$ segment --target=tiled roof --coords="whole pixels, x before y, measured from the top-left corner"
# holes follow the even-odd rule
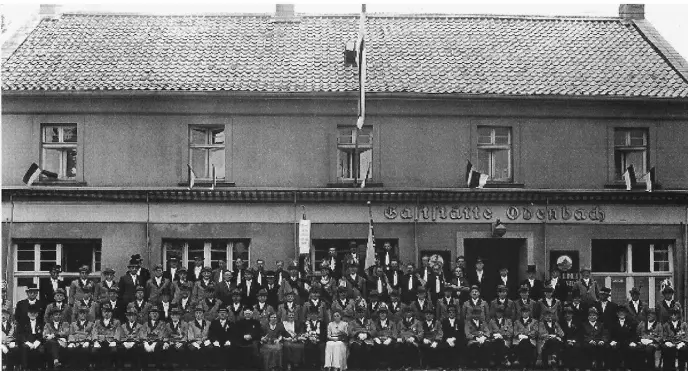
[[[348,92],[358,90],[357,67],[345,66],[343,53],[346,42],[356,40],[359,16],[300,16],[297,22],[276,22],[270,15],[158,16],[99,14],[65,14],[58,18],[43,20],[2,67],[3,90],[103,90],[210,91],[304,93]],[[574,18],[471,16],[404,16],[370,15],[367,20],[368,73],[367,88],[368,92],[394,93],[538,96],[589,96],[665,98],[688,97],[688,84],[642,35],[632,23],[613,18]]]

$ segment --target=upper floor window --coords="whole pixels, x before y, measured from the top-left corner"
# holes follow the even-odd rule
[[[512,180],[512,132],[510,127],[496,127],[480,126],[477,128],[478,136],[478,143],[477,147],[478,155],[478,160],[477,169],[481,172],[488,174],[490,180],[495,181],[508,182]]]
[[[197,178],[202,179],[211,179],[213,176],[213,165],[215,169],[215,178],[220,179],[225,179],[225,130],[224,126],[211,126],[193,125],[189,127],[189,162]]]
[[[45,124],[41,126],[42,131],[41,154],[41,168],[48,171],[58,174],[58,179],[63,180],[75,180],[77,173],[77,124]]]
[[[339,127],[337,138],[337,158],[338,164],[337,175],[338,181],[351,181],[355,179],[361,181],[365,178],[368,180],[372,179],[373,143],[372,127],[364,127],[358,132],[356,127]],[[356,146],[356,140],[358,140],[358,144]]]
[[[617,128],[614,132],[614,159],[616,180],[623,180],[623,175],[629,165],[633,165],[637,179],[647,173],[648,155],[648,133],[647,129],[641,128]]]

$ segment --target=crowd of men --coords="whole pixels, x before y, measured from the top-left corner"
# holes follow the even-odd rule
[[[154,265],[150,272],[141,265],[140,255],[132,256],[127,271],[117,280],[113,269],[102,270],[103,278],[97,282],[89,278],[89,268],[81,267],[80,277],[67,284],[60,278],[60,266],[52,268],[50,278],[41,279],[38,287],[27,287],[27,299],[19,301],[14,309],[3,309],[2,339],[3,369],[194,369],[323,369],[328,326],[336,312],[348,324],[347,351],[349,369],[451,369],[464,368],[634,370],[685,370],[688,357],[688,325],[681,318],[681,309],[671,285],[662,289],[662,297],[653,307],[640,300],[640,291],[633,287],[625,304],[610,301],[611,289],[599,286],[585,267],[573,287],[566,284],[555,266],[546,280],[537,280],[535,266],[529,266],[526,279],[517,284],[508,269],[501,268],[498,276],[489,274],[479,258],[471,270],[466,270],[464,257],[458,258],[451,272],[423,257],[418,269],[411,263],[401,266],[386,243],[374,266],[366,268],[355,247],[341,259],[333,247],[313,272],[300,270],[296,262],[277,261],[270,271],[260,259],[252,268],[239,258],[230,270],[223,261],[214,269],[203,265],[205,257],[197,256],[187,271],[174,256],[166,265]],[[301,347],[299,354],[288,348],[277,358],[261,359],[262,350],[275,343]],[[283,336],[266,338],[275,328],[274,321],[293,324]]]

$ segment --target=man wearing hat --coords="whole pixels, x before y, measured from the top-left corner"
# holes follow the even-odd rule
[[[608,344],[608,335],[605,331],[602,322],[598,321],[599,312],[596,307],[591,307],[588,311],[588,320],[583,324],[582,365],[583,368],[593,370],[600,370],[604,368],[605,351]]]
[[[189,353],[189,359],[192,361],[199,361],[200,367],[205,367],[209,362],[212,353],[210,349],[211,343],[208,338],[210,322],[204,318],[204,307],[199,303],[194,310],[194,319],[188,323],[188,334],[187,338]]]
[[[536,278],[537,273],[535,265],[528,265],[526,272],[528,277],[523,281],[522,280],[521,286],[526,286],[529,290],[529,297],[536,302],[540,300],[543,296],[543,285],[542,281]]]
[[[348,265],[348,274],[342,278],[346,280],[344,282],[349,290],[353,291],[353,297],[356,298],[360,296],[364,296],[368,293],[367,290],[367,285],[366,281],[362,276],[358,274],[359,270],[359,266],[354,264]]]
[[[617,317],[617,309],[618,305],[610,300],[611,293],[611,289],[607,287],[602,287],[599,292],[599,299],[594,305],[598,311],[598,317],[600,321],[605,324],[612,324],[616,321]]]
[[[456,368],[460,363],[460,359],[462,347],[465,345],[465,330],[462,323],[457,316],[458,312],[457,307],[449,306],[446,311],[446,316],[441,320],[442,334],[441,350],[440,355],[438,358],[442,362],[440,367],[451,369]]]
[[[187,344],[189,324],[181,319],[182,312],[178,307],[174,306],[170,311],[170,319],[166,325],[166,334],[167,336],[166,341],[163,347],[168,369],[173,369],[175,364],[184,369],[189,366],[189,358]]]
[[[681,308],[675,307],[670,310],[670,319],[664,324],[663,331],[662,356],[663,360],[662,363],[666,370],[674,366],[678,357],[678,371],[686,370],[686,364],[688,360],[688,324],[681,320]]]
[[[387,281],[393,290],[400,290],[401,285],[402,281],[403,272],[399,269],[399,260],[393,256],[390,260],[389,268],[384,271],[387,277]]]
[[[466,276],[471,286],[478,286],[481,294],[485,291],[489,291],[489,287],[494,285],[490,281],[489,276],[485,269],[484,260],[480,257],[478,257],[475,262],[475,266],[474,269],[468,270],[466,272]]]
[[[573,317],[575,321],[581,325],[587,321],[588,315],[588,305],[584,304],[581,297],[580,293],[576,288],[572,292],[572,299],[569,305],[573,312]]]
[[[290,265],[288,268],[289,274],[285,275],[280,285],[279,292],[279,301],[282,302],[284,301],[287,293],[295,293],[295,302],[302,305],[307,296],[307,292],[304,287],[304,285],[299,276],[298,266],[294,265]]]
[[[231,297],[231,302],[226,306],[229,312],[229,318],[231,323],[235,323],[243,317],[243,311],[245,306],[242,304],[241,299],[242,295],[240,290],[235,288],[232,292]]]
[[[277,309],[279,302],[279,292],[280,287],[278,283],[276,283],[275,273],[272,271],[266,271],[265,274],[265,283],[264,287],[268,294],[267,299],[267,303],[275,309]]]
[[[563,318],[560,323],[564,335],[562,338],[563,345],[562,358],[563,366],[570,370],[582,368],[580,361],[580,353],[583,342],[583,332],[582,323],[578,321],[575,317],[574,309],[570,306],[566,306],[563,311]]]
[[[631,298],[628,302],[626,306],[628,311],[628,318],[633,321],[636,326],[642,322],[646,320],[647,305],[640,300],[640,292],[637,287],[633,287],[629,292]]]
[[[64,321],[62,310],[56,309],[51,309],[48,315],[49,320],[45,322],[45,325],[43,329],[43,336],[45,339],[45,347],[48,358],[48,364],[51,368],[59,368],[62,363],[60,361],[63,356],[66,349],[70,330],[70,325],[68,321]]]
[[[88,315],[89,309],[85,307],[77,307],[74,311],[77,315],[76,319],[69,327],[69,335],[67,349],[68,353],[67,358],[69,361],[69,367],[73,369],[87,369],[91,363],[91,347],[94,343],[91,337],[93,334],[93,321],[88,320]]]
[[[380,305],[384,303],[380,301],[380,297],[377,290],[372,290],[368,296],[367,311],[367,316],[375,322],[378,318],[378,314]]]
[[[85,289],[89,287],[92,295],[95,288],[95,282],[87,277],[90,272],[90,268],[86,265],[82,265],[79,269],[79,277],[71,282],[69,289],[69,296],[68,300],[71,306],[75,304],[74,303],[79,301],[84,298]]]
[[[253,277],[253,272],[249,270],[244,270],[244,279],[238,287],[242,293],[242,303],[247,307],[253,307],[257,302],[257,295],[260,290],[260,286]]]
[[[135,254],[130,257],[138,262],[137,276],[140,278],[140,284],[145,285],[151,277],[151,274],[149,270],[143,266],[143,259],[141,255],[139,254]]]
[[[555,368],[559,366],[558,360],[560,356],[563,345],[563,341],[564,333],[554,316],[554,311],[551,309],[544,309],[541,315],[541,319],[538,323],[537,342],[538,359],[539,359],[544,367]]]
[[[195,281],[193,285],[192,296],[192,301],[195,303],[202,303],[203,299],[205,299],[207,293],[206,289],[209,287],[215,288],[214,283],[211,278],[212,271],[210,267],[208,266],[202,268],[201,277]]]
[[[316,308],[311,308],[307,314],[307,319],[304,325],[304,365],[306,370],[319,370],[324,364],[325,345],[327,341],[327,325],[319,318],[319,313]]]
[[[274,309],[267,303],[267,299],[268,293],[266,289],[262,288],[257,293],[257,301],[253,308],[253,313],[254,319],[258,320],[262,326],[263,325],[267,324],[270,315],[276,313]]]
[[[194,261],[188,268],[187,277],[189,281],[194,282],[201,279],[203,270],[205,266],[204,265],[204,256],[201,254],[197,254],[193,257]]]
[[[349,323],[348,330],[350,354],[348,365],[351,370],[366,370],[371,360],[370,355],[374,341],[373,339],[376,335],[376,328],[374,322],[366,316],[367,308],[358,306],[356,309],[356,315],[354,320]]]
[[[427,292],[425,288],[421,286],[421,287],[417,288],[416,293],[416,300],[412,302],[409,307],[414,313],[416,319],[420,320],[425,318],[423,314],[424,310],[429,310],[434,311],[434,307],[430,300],[427,299]]]
[[[168,323],[171,319],[171,310],[174,306],[171,301],[171,296],[169,290],[165,289],[159,295],[158,300],[160,300],[156,303],[150,302],[158,306],[160,310],[160,320]]]
[[[367,287],[371,294],[373,290],[377,292],[380,300],[385,301],[389,300],[389,290],[391,287],[388,282],[387,276],[385,275],[384,270],[380,265],[375,270],[370,278]]]
[[[100,314],[98,314],[99,303],[93,299],[93,294],[94,286],[87,286],[81,289],[83,295],[80,300],[75,301],[74,306],[76,308],[84,308],[88,309],[87,315],[87,319],[92,322],[96,320],[95,319],[100,317]],[[72,321],[75,321],[77,317],[77,313],[72,311]]]
[[[120,340],[118,356],[121,368],[127,363],[131,364],[131,369],[134,370],[140,369],[140,359],[142,348],[141,329],[144,327],[138,321],[138,315],[136,310],[134,307],[130,307],[125,310],[126,319],[120,326],[119,342]]]
[[[309,299],[303,304],[302,309],[301,319],[305,319],[307,316],[307,314],[310,310],[312,308],[318,309],[320,319],[327,324],[330,320],[329,319],[327,304],[320,299],[320,292],[317,288],[312,288],[309,292]]]
[[[515,318],[516,311],[515,306],[515,302],[508,297],[509,290],[504,284],[499,284],[497,287],[497,298],[492,301],[489,305],[489,319],[495,318],[495,310],[498,305],[504,309],[504,317],[511,320]]]
[[[265,266],[265,261],[262,259],[257,259],[256,262],[256,266],[250,270],[253,272],[253,276],[256,281],[261,287],[265,287],[267,283],[266,279]]]
[[[185,286],[189,288],[189,294],[191,293],[193,286],[192,288],[193,283],[187,279],[187,269],[183,267],[179,267],[176,273],[177,279],[171,283],[172,303],[178,303],[181,297],[181,288]]]
[[[38,366],[42,366],[44,349],[43,322],[39,314],[44,310],[36,303],[27,306],[27,316],[26,320],[18,325],[17,330],[17,338],[22,368],[24,370],[36,370]],[[34,288],[37,296],[38,292],[37,288]]]
[[[663,299],[659,301],[655,307],[657,314],[657,320],[663,324],[667,322],[671,317],[671,310],[677,307],[680,309],[680,303],[674,299],[674,288],[667,284],[661,292],[663,297]]]
[[[449,286],[446,286],[443,288],[444,296],[438,299],[435,305],[436,312],[437,312],[436,316],[439,321],[442,321],[448,317],[448,313],[450,308],[454,308],[458,312],[460,305],[458,299],[453,297],[453,288]]]
[[[72,318],[72,309],[65,300],[66,296],[66,291],[62,288],[58,288],[54,294],[54,301],[48,304],[45,311],[44,323],[49,323],[52,319],[54,310],[58,310],[61,314],[61,318],[67,322],[69,322]]]
[[[285,302],[278,305],[276,309],[276,312],[280,321],[286,321],[289,312],[294,312],[295,316],[295,323],[299,324],[307,319],[301,317],[308,314],[302,311],[302,306],[295,302],[295,295],[292,291],[292,293],[287,293],[286,296]],[[319,315],[319,308],[316,308],[315,310]]]
[[[128,270],[125,274],[121,276],[118,285],[120,292],[119,297],[124,303],[128,304],[134,301],[137,287],[142,286],[145,282],[142,283],[140,278],[137,273],[138,271],[138,260],[130,259],[128,266]]]
[[[163,276],[165,278],[169,280],[172,282],[179,280],[179,274],[178,276],[179,268],[179,258],[174,256],[173,256],[168,259],[168,269],[164,271]]]
[[[235,368],[242,370],[251,370],[257,368],[259,361],[258,356],[260,339],[262,332],[261,326],[258,320],[254,319],[252,308],[246,307],[244,309],[243,318],[237,321],[232,328],[233,337],[230,343],[236,347],[236,361]]]
[[[480,309],[483,313],[483,320],[486,321],[489,315],[489,311],[487,302],[483,300],[480,296],[480,287],[476,285],[472,285],[470,292],[470,299],[463,304],[461,311],[461,317],[464,319],[468,319],[476,308]]]
[[[178,289],[179,297],[175,300],[172,301],[172,304],[178,307],[182,313],[182,319],[187,322],[190,322],[194,317],[194,309],[196,305],[192,301],[190,296],[191,290],[191,281],[179,286]]]
[[[514,277],[509,275],[509,269],[503,264],[499,272],[500,276],[497,280],[497,285],[506,287],[507,293],[507,298],[512,300],[517,297],[517,293],[518,285],[517,281]]]
[[[239,287],[241,286],[245,277],[246,272],[249,271],[245,266],[244,262],[240,257],[238,258],[237,258],[233,264],[234,270],[233,269],[234,275],[234,277],[236,281],[236,286]]]
[[[596,281],[590,277],[591,273],[590,267],[586,266],[583,266],[580,271],[581,277],[573,286],[572,290],[577,291],[581,297],[581,301],[586,307],[593,306],[596,301],[597,303],[599,296],[599,288]]]
[[[400,293],[402,302],[408,305],[416,299],[416,290],[422,286],[419,276],[415,271],[414,265],[411,263],[407,263],[405,267],[406,270],[402,277],[400,287]]]
[[[424,320],[421,324],[421,328],[423,332],[420,345],[421,355],[421,363],[426,368],[437,368],[441,359],[441,343],[443,339],[442,328],[441,322],[435,320],[435,312],[432,310],[424,310]]]
[[[394,364],[392,359],[396,358],[396,342],[398,335],[397,324],[393,321],[389,319],[388,306],[382,302],[378,309],[378,317],[376,321],[374,321],[375,327],[375,336],[373,339],[374,343],[372,349],[373,355],[375,355],[378,362],[375,367],[383,369],[390,368]]]
[[[148,315],[148,321],[144,323],[141,331],[142,335],[144,353],[143,351],[142,359],[144,370],[149,364],[153,364],[157,368],[161,368],[164,363],[163,355],[162,354],[163,346],[166,336],[166,323],[159,320],[160,310],[156,305],[149,306]]]
[[[228,309],[222,306],[218,311],[218,318],[211,321],[210,324],[208,334],[208,339],[211,343],[211,361],[214,365],[215,369],[220,369],[228,365],[233,358],[231,346],[233,334],[228,317]]]
[[[520,314],[514,324],[514,335],[512,342],[517,359],[521,368],[529,369],[533,368],[537,358],[537,350],[536,346],[539,324],[537,320],[532,317],[530,307],[522,307],[520,310]]]
[[[663,339],[663,325],[658,321],[656,311],[655,309],[647,309],[647,320],[643,322],[638,326],[637,331],[640,342],[637,346],[643,355],[642,358],[643,370],[653,370],[658,368],[660,361],[660,353],[661,347],[660,345]]]
[[[0,339],[2,351],[2,370],[12,370],[17,363],[18,346],[18,342],[16,339],[16,325],[12,318],[9,310],[2,308],[2,338]]]
[[[529,315],[532,316],[536,312],[537,302],[531,299],[529,295],[529,288],[524,285],[519,288],[519,299],[514,302],[514,306],[515,312],[513,320],[515,322],[519,317],[521,313],[523,308],[529,308]]]
[[[165,291],[171,294],[171,284],[170,280],[163,277],[163,268],[161,264],[156,264],[153,269],[153,277],[147,281],[145,286],[146,292],[148,299],[151,303],[156,303],[160,301],[160,296],[161,292]]]
[[[506,367],[510,367],[511,347],[513,336],[513,324],[512,319],[506,314],[506,308],[504,304],[496,304],[491,310],[493,313],[493,317],[488,323],[488,327],[491,337],[491,344],[494,357],[493,359],[497,365],[502,365]]]
[[[46,278],[39,278],[39,297],[43,303],[49,303],[53,301],[55,291],[60,288],[66,290],[68,283],[66,283],[60,275],[61,271],[61,265],[54,265],[50,270],[50,277]]]
[[[485,314],[480,308],[476,307],[471,309],[466,318],[465,330],[465,334],[467,345],[467,366],[472,369],[483,368],[487,368],[490,357],[491,332],[485,319]]]
[[[397,322],[401,319],[404,314],[404,310],[408,306],[402,302],[400,298],[400,294],[398,290],[392,290],[390,293],[390,301],[388,306],[388,310],[389,314],[388,316],[392,321]]]
[[[553,289],[553,297],[558,300],[563,304],[568,298],[569,288],[565,280],[560,277],[561,273],[558,267],[555,264],[550,270],[550,278],[545,284]]]
[[[148,315],[152,304],[144,299],[144,295],[145,291],[142,286],[137,286],[135,294],[135,299],[126,306],[132,307],[136,310],[138,318],[137,321],[141,324],[145,324],[148,319]]]
[[[219,282],[214,286],[215,290],[214,297],[221,301],[226,305],[231,303],[232,291],[236,288],[234,283],[231,271],[225,270],[223,276],[222,281]]]
[[[355,307],[354,300],[349,298],[349,290],[345,287],[338,287],[335,298],[334,298],[330,308],[331,312],[339,311],[342,317],[342,321],[349,322],[353,320],[355,315]]]
[[[94,295],[94,299],[99,302],[105,301],[109,299],[109,289],[118,286],[114,279],[115,272],[112,268],[107,268],[102,271],[104,278],[99,282],[95,284]]]
[[[611,323],[604,324],[609,336],[609,344],[610,348],[604,365],[613,370],[626,369],[635,369],[639,360],[635,357],[638,353],[636,347],[639,341],[637,334],[635,325],[633,321],[627,317],[627,309],[623,306],[616,307],[617,319]]]
[[[113,369],[116,360],[117,346],[120,336],[119,334],[120,322],[113,318],[113,313],[109,303],[105,303],[101,308],[102,314],[102,318],[95,322],[92,335],[93,345],[93,353],[95,354],[96,368],[102,370],[109,370]]]
[[[23,325],[29,319],[28,314],[29,308],[33,306],[42,316],[44,314],[44,310],[45,305],[42,301],[38,299],[38,295],[39,291],[35,284],[31,283],[32,284],[27,285],[26,290],[27,298],[17,302],[14,315],[17,325]]]
[[[336,247],[330,247],[328,250],[328,256],[323,261],[323,265],[326,265],[330,270],[332,274],[335,279],[339,279],[343,274],[344,262],[338,256]]]
[[[225,260],[220,259],[217,263],[218,267],[212,270],[211,280],[215,283],[219,283],[223,281],[225,272],[228,272],[227,264]]]
[[[557,299],[553,297],[554,293],[554,288],[547,286],[543,289],[544,297],[536,303],[536,310],[534,315],[538,320],[542,321],[545,312],[550,312],[555,322],[558,322],[561,317],[560,314],[563,308],[563,304]]]
[[[399,348],[399,363],[398,368],[410,368],[415,369],[419,368],[420,354],[419,346],[423,335],[423,331],[421,323],[415,316],[415,312],[409,307],[407,307],[400,321],[397,323],[398,335],[397,343]]]

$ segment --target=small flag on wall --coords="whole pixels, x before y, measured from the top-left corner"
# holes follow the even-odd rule
[[[364,178],[361,183],[360,188],[364,188],[366,187],[366,183],[370,175],[371,166],[371,162],[369,162],[365,177]]]
[[[190,164],[187,164],[188,168],[188,177],[189,183],[188,188],[189,190],[193,189],[193,188],[195,184],[196,176]]]
[[[633,164],[631,164],[623,174],[623,178],[625,182],[626,188],[628,190],[632,190],[636,182],[636,176]]]
[[[369,227],[367,245],[365,261],[365,268],[367,269],[375,265],[375,247],[373,221],[371,205],[371,201],[367,201],[370,219],[369,222]]]
[[[29,186],[31,186],[35,181],[39,179],[40,175],[43,175],[50,178],[58,178],[58,174],[46,170],[42,170],[36,163],[32,163],[31,165],[25,174],[23,178],[23,182]]]
[[[489,177],[487,174],[484,174],[474,170],[472,163],[469,160],[467,164],[466,177],[466,183],[469,188],[483,188],[485,185]]]
[[[646,185],[646,190],[647,192],[651,192],[654,190],[656,182],[655,179],[655,169],[656,168],[652,167],[647,174],[644,175],[643,180],[645,181]]]

